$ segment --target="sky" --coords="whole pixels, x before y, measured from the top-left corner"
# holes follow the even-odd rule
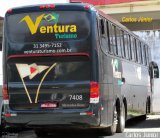
[[[5,13],[7,10],[12,8],[13,7],[28,5],[37,4],[43,4],[47,3],[45,4],[52,3],[64,3],[70,1],[68,0],[0,0],[0,16],[3,17],[4,17]]]

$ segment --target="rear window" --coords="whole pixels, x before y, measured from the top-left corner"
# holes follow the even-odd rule
[[[44,11],[45,12],[38,12],[24,13],[20,14],[8,15],[6,19],[6,26],[8,39],[12,42],[16,43],[33,42],[44,42],[61,41],[65,41],[83,39],[87,37],[90,33],[90,14],[84,11],[52,11],[48,12]]]
[[[70,80],[70,81],[74,80],[73,81],[79,80],[78,81],[90,80],[90,72],[91,74],[90,67],[90,62],[88,57],[79,57],[75,56],[75,57],[70,56],[68,57],[42,57],[44,58],[38,57],[32,57],[32,61],[30,58],[18,59],[13,59],[8,62],[8,81],[11,82],[21,82],[21,79],[22,77],[25,82],[39,82],[44,76],[44,82],[62,81],[66,81]]]

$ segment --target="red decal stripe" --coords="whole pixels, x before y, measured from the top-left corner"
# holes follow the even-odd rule
[[[54,56],[88,56],[89,58],[89,53],[63,53],[61,54],[22,54],[12,55],[8,57],[8,59],[12,58],[16,58],[29,57],[41,57]]]

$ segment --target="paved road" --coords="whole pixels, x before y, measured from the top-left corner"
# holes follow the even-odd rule
[[[126,128],[124,133],[118,134],[113,135],[115,136],[107,136],[105,137],[101,136],[97,136],[97,132],[95,132],[92,136],[90,132],[82,135],[82,133],[73,133],[72,135],[67,133],[64,134],[62,133],[58,135],[52,135],[46,138],[133,138],[131,137],[138,138],[150,138],[154,137],[155,138],[159,138],[160,136],[160,115],[149,115],[147,118],[147,120],[143,121],[138,118],[139,119],[133,119],[127,122]],[[37,138],[33,131],[31,130],[27,130],[29,131],[24,131],[19,133],[18,136],[18,138],[33,138]],[[6,137],[9,138],[17,138],[17,137]]]
[[[131,121],[127,123],[127,129],[126,127],[125,132],[140,132],[138,131],[143,132],[160,132],[160,115],[149,115],[148,117],[147,115],[147,120],[144,121],[132,120]]]

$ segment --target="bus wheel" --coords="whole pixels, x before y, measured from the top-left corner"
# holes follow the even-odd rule
[[[147,100],[146,105],[146,110],[145,114],[139,117],[142,121],[147,119],[147,114],[150,113],[150,105],[149,100]]]
[[[151,100],[147,99],[146,108],[146,114],[149,114],[150,112],[150,101]]]
[[[117,110],[115,105],[113,113],[113,122],[111,126],[106,128],[105,131],[107,135],[114,135],[116,131],[117,127]]]
[[[123,102],[122,107],[123,108],[119,109],[118,114],[118,118],[117,116],[118,120],[117,129],[117,133],[122,133],[124,131],[125,125],[125,118],[126,120],[125,113],[125,109],[124,104]]]
[[[150,102],[147,98],[146,106],[146,110],[145,114],[139,117],[141,120],[146,120],[147,118],[147,114],[151,113],[150,112]]]
[[[34,129],[34,131],[37,136],[37,137],[42,138],[46,138],[47,135],[48,137],[48,133],[42,129]]]
[[[4,113],[4,108],[2,106],[1,116],[1,120],[0,129],[1,135],[5,130],[5,126]]]

